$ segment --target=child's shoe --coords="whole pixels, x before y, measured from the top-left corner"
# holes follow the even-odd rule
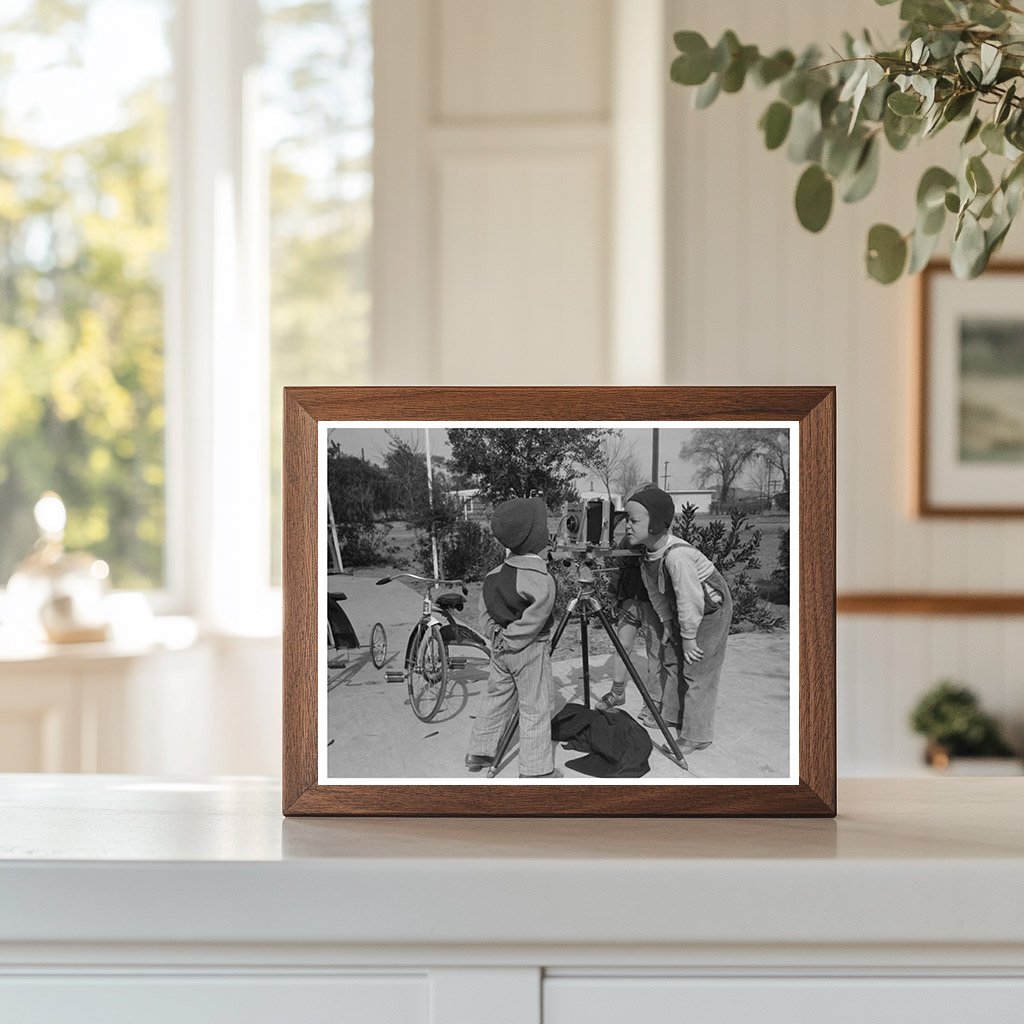
[[[610,710],[614,708],[625,704],[625,694],[624,690],[618,691],[614,688],[601,697],[597,705],[597,710]]]
[[[494,757],[485,755],[473,754],[467,754],[465,757],[465,764],[468,770],[472,772],[477,772],[482,770],[483,768],[492,766],[494,762]]]
[[[678,742],[681,753],[685,755],[708,748],[712,741],[694,743],[680,738]]]

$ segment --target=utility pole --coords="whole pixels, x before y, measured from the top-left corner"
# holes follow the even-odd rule
[[[424,428],[428,493],[428,501],[430,509],[430,533],[433,574],[436,579],[440,576],[437,544],[433,513],[433,486],[429,428]]]
[[[668,489],[668,469],[669,463],[667,459],[664,464],[665,468],[664,473],[664,480],[663,489],[667,491]]]
[[[659,453],[659,428],[653,428],[652,435],[652,445],[651,482],[656,484],[658,475]]]

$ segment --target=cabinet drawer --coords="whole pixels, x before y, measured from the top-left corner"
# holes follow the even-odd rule
[[[735,978],[628,977],[608,978],[554,976],[544,980],[544,1024],[620,1024],[624,1021],[657,1020],[665,1022],[702,1020],[748,1021],[760,1024],[790,1024],[803,1019],[820,1024],[958,1024],[970,1020],[982,1020],[987,1024],[1019,1024],[1024,1018],[1024,978],[901,979],[799,978]]]
[[[253,975],[214,976],[206,975],[145,976],[129,975],[0,977],[0,1020],[29,1024],[53,1024],[56,1020],[82,1024],[114,1024],[143,1021],[147,1024],[290,1024],[296,1021],[330,1021],[336,1024],[428,1024],[428,984],[426,975],[334,975],[326,977],[287,975],[264,977]]]

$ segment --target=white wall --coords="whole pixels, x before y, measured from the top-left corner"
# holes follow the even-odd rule
[[[894,37],[895,11],[863,0],[718,0],[402,0],[379,0],[378,42],[400,39],[417,92],[378,95],[378,168],[376,379],[379,383],[525,383],[836,384],[839,389],[839,581],[841,590],[1024,590],[1024,523],[922,522],[909,514],[913,285],[906,281],[885,289],[867,280],[861,260],[867,228],[882,219],[909,227],[918,176],[956,140],[940,138],[909,153],[883,155],[882,185],[862,204],[838,207],[826,232],[811,237],[796,222],[791,199],[800,168],[763,149],[755,123],[770,97],[757,89],[719,98],[709,111],[692,110],[692,92],[667,82],[672,30],[689,26],[715,40],[725,27],[765,47],[837,41],[843,28],[880,27],[878,38]],[[945,674],[965,679],[1020,732],[1024,723],[1024,622],[1018,619],[843,618],[839,622],[840,770],[846,774],[892,774],[915,769],[919,745],[904,723],[920,691]],[[1022,250],[1019,230],[1007,243],[1008,255]]]
[[[1024,521],[921,521],[910,514],[912,378],[910,372],[914,317],[913,283],[906,280],[885,289],[866,278],[861,258],[869,225],[886,219],[909,230],[918,176],[928,164],[945,159],[956,132],[899,155],[886,150],[878,192],[854,207],[838,204],[828,227],[817,237],[804,232],[795,219],[791,198],[800,169],[779,152],[765,152],[755,123],[771,97],[756,88],[720,98],[705,112],[692,109],[692,90],[667,85],[667,375],[669,384],[835,384],[838,389],[838,577],[840,590],[1021,591],[1024,587]],[[907,712],[921,691],[943,675],[963,678],[1019,732],[1024,715],[1024,622],[1020,619],[839,618],[840,769],[845,773],[897,773],[914,766],[920,745],[905,727]],[[894,39],[895,8],[880,9],[866,0],[777,0],[769,5],[747,0],[669,0],[669,29],[693,28],[716,40],[725,27],[765,48],[837,41],[843,28],[882,27],[876,38]],[[1009,235],[1005,255],[1020,255],[1024,247],[1019,226]]]

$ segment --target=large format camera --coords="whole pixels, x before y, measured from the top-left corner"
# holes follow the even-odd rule
[[[554,547],[561,550],[577,551],[595,547],[614,547],[614,528],[624,519],[625,513],[614,509],[609,499],[589,499],[584,501],[566,502],[555,536]]]

